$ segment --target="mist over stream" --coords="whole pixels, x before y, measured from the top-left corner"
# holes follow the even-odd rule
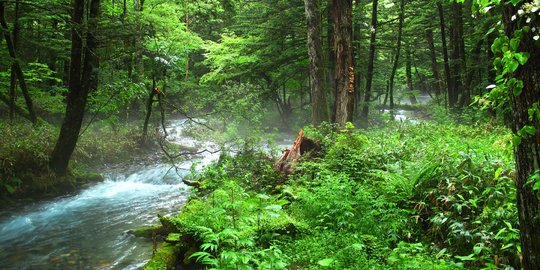
[[[139,269],[152,255],[152,240],[135,237],[127,233],[130,230],[157,223],[157,213],[167,214],[176,213],[188,198],[188,187],[182,183],[180,176],[187,173],[195,160],[202,166],[207,164],[219,157],[219,153],[203,153],[190,160],[177,164],[180,169],[177,174],[169,164],[159,163],[151,165],[131,165],[102,172],[105,180],[85,188],[74,194],[46,201],[39,202],[17,209],[4,210],[0,215],[0,264],[2,269]],[[168,123],[169,141],[191,147],[212,147],[211,143],[201,143],[182,135],[186,121],[179,120]]]

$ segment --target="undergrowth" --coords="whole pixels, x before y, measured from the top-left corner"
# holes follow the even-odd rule
[[[445,119],[445,121],[415,124],[388,122],[386,126],[367,130],[357,130],[351,125],[338,132],[331,124],[316,128],[306,128],[305,133],[321,145],[321,151],[317,155],[305,156],[294,168],[296,173],[287,177],[274,173],[271,162],[263,152],[244,151],[235,156],[223,156],[220,161],[190,176],[201,184],[181,214],[171,219],[181,233],[193,235],[198,246],[185,258],[205,265],[209,269],[472,269],[519,268],[519,244],[512,157],[510,150],[511,137],[506,129],[490,123],[463,125]]]
[[[55,145],[59,130],[45,122],[37,125],[32,125],[28,123],[21,123],[9,124],[4,121],[0,121],[0,137],[3,141],[0,145],[0,197],[14,198],[29,192],[43,194],[54,192],[56,188],[75,186],[81,181],[91,181],[101,178],[96,174],[91,172],[96,166],[107,163],[124,161],[142,151],[139,147],[139,136],[136,130],[127,126],[113,130],[109,127],[96,128],[92,127],[81,136],[73,155],[70,166],[70,174],[66,177],[59,178],[49,171],[48,166],[49,157]]]

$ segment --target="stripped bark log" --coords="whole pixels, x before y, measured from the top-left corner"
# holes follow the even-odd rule
[[[293,166],[298,160],[301,156],[305,154],[314,150],[318,150],[319,146],[312,140],[303,136],[303,129],[300,130],[291,148],[284,151],[282,157],[273,165],[274,169],[281,172],[285,174],[290,174],[294,173]]]

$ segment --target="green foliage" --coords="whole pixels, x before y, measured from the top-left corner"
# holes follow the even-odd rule
[[[426,250],[422,243],[410,243],[400,242],[397,247],[393,249],[388,259],[388,264],[394,269],[465,269],[461,263],[455,263],[444,259],[448,259],[448,254],[446,254],[444,249],[438,252],[435,258]]]
[[[252,151],[243,151],[234,156],[223,156],[219,162],[192,176],[202,183],[198,198],[194,197],[175,220],[180,231],[195,234],[203,244],[193,257],[212,267],[225,268],[232,263],[252,267],[257,264],[253,258],[268,247],[278,249],[287,267],[299,269],[317,269],[321,268],[342,269],[460,269],[466,267],[479,268],[493,265],[515,267],[519,245],[516,205],[507,199],[514,197],[511,145],[511,137],[508,131],[489,123],[480,123],[479,117],[464,115],[454,121],[468,118],[475,126],[458,125],[451,119],[441,119],[432,123],[409,124],[389,123],[387,127],[368,130],[357,130],[352,126],[338,131],[331,125],[323,124],[320,129],[306,128],[306,134],[322,145],[320,153],[310,157],[305,156],[285,182],[272,172],[271,163],[264,154]],[[257,195],[262,190],[277,196]],[[286,198],[288,202],[279,203],[279,198]]]
[[[42,125],[35,127],[26,123],[15,125],[10,125],[4,122],[0,122],[0,135],[3,141],[0,145],[0,190],[0,194],[7,192],[12,194],[22,190],[29,184],[36,180],[36,184],[40,184],[38,179],[34,179],[36,174],[38,175],[47,171],[48,157],[48,153],[52,150],[54,138],[55,130],[47,125]]]
[[[173,222],[181,232],[193,234],[201,242],[200,251],[194,253],[189,257],[213,269],[228,269],[234,266],[240,269],[284,269],[286,265],[286,257],[278,247],[273,244],[280,236],[278,232],[286,229],[295,222],[283,211],[283,206],[288,201],[280,200],[275,197],[262,194],[250,195],[235,182],[228,181],[223,184],[222,189],[217,189],[204,199],[193,199],[184,208],[183,212],[177,218],[171,218]]]

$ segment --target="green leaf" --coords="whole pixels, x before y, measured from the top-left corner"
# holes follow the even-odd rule
[[[524,88],[519,86],[519,85],[517,85],[513,87],[512,91],[513,95],[517,97],[517,96],[521,95],[523,89]]]
[[[529,58],[529,54],[525,52],[521,52],[523,53],[515,53],[514,56],[518,62],[522,65],[523,65],[527,62]]]
[[[535,183],[533,187],[533,190],[536,191],[536,190],[540,190],[540,181],[539,181],[535,182]]]
[[[282,206],[280,205],[269,205],[265,207],[266,210],[277,211],[281,210],[282,208]]]
[[[510,40],[510,47],[513,51],[517,51],[518,48],[520,43],[520,39],[514,38]]]
[[[518,136],[513,136],[512,139],[512,143],[514,147],[516,147],[520,145],[521,143],[521,138]]]
[[[500,176],[503,171],[503,169],[504,168],[500,167],[496,170],[494,178],[497,179],[499,179]]]
[[[511,0],[511,3],[515,6],[521,2],[523,1],[521,0]]]
[[[4,186],[8,192],[9,193],[11,194],[14,193],[15,190],[14,187],[8,184],[5,184]]]
[[[506,62],[505,69],[509,71],[508,72],[512,73],[516,71],[519,66],[519,64],[516,60],[512,59]]]
[[[456,256],[454,257],[463,261],[474,261],[477,259],[473,257],[476,255],[474,254],[474,253],[467,256]]]
[[[502,38],[498,38],[496,39],[495,39],[491,47],[492,52],[496,54],[497,53],[501,51],[501,48],[503,44],[503,40]]]
[[[319,260],[318,263],[319,265],[325,267],[329,267],[333,265],[331,264],[333,264],[335,260],[332,258],[325,258],[327,259]]]
[[[267,200],[271,197],[270,196],[263,194],[257,194],[256,197],[263,200]]]
[[[476,255],[480,254],[481,250],[482,252],[483,246],[481,245],[477,245],[473,247],[473,251],[475,255]]]

